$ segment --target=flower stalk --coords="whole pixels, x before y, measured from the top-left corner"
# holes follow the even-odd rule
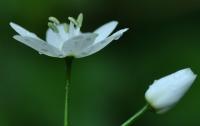
[[[65,59],[66,67],[66,82],[65,93],[66,91],[65,97],[65,101],[64,116],[64,126],[69,126],[69,88],[71,87],[69,87],[71,83],[71,69],[72,65],[73,57],[68,57]]]
[[[142,115],[149,109],[149,105],[147,104],[135,114],[131,117],[125,122],[120,126],[130,126],[134,123],[136,119]]]

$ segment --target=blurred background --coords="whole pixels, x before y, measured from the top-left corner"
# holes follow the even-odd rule
[[[68,16],[72,16],[76,17],[80,12],[84,12],[84,22],[82,31],[92,31],[107,22],[113,20],[119,20],[119,25],[118,29],[126,27],[131,29],[119,40],[114,42],[99,52],[91,56],[80,59],[76,59],[73,64],[71,91],[70,94],[70,122],[72,126],[118,126],[126,120],[145,104],[144,93],[148,87],[154,80],[183,68],[191,67],[195,73],[200,74],[200,2],[196,0],[125,0],[121,1],[113,0],[29,0],[1,0],[0,3],[0,62],[0,126],[63,126],[63,117],[65,88],[65,64],[63,59],[58,59],[40,55],[35,51],[11,38],[15,33],[9,26],[10,21],[18,23],[44,39],[47,26],[48,17],[53,16],[58,17],[62,22],[66,21]],[[151,112],[148,112],[134,124],[137,126],[194,126],[199,125],[200,101],[200,92],[199,77],[197,80],[181,101],[170,111],[163,115],[157,115]]]

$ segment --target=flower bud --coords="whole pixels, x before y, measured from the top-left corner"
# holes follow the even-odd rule
[[[153,83],[146,92],[145,95],[145,97],[148,103],[155,109],[158,114],[163,113],[167,111],[176,104],[187,91],[190,88],[196,77],[196,76],[192,71],[190,68],[186,68],[164,77],[158,80],[155,80]]]

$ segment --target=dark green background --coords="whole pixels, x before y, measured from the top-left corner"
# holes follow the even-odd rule
[[[55,16],[65,22],[68,16],[77,16],[80,12],[84,12],[84,25],[82,31],[92,31],[101,25],[111,20],[118,20],[120,23],[118,29],[126,27],[131,29],[119,40],[112,43],[107,47],[94,55],[80,59],[76,59],[73,65],[73,69],[70,104],[70,120],[71,126],[118,126],[145,104],[144,94],[149,85],[156,79],[183,68],[191,67],[195,73],[200,74],[200,2],[193,0],[93,0],[58,0],[54,1],[48,0],[1,0],[0,3],[0,108],[0,126],[63,126],[64,97],[65,77],[65,67],[64,60],[44,56],[14,40],[12,37],[15,33],[8,25],[10,21],[14,21],[40,36],[44,39],[47,26],[47,20],[49,16]],[[134,124],[137,126],[195,126],[199,125],[200,107],[200,90],[199,79],[198,79],[183,99],[170,111],[163,115],[157,115],[151,112],[147,113]]]

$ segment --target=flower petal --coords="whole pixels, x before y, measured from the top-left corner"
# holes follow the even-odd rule
[[[46,33],[46,41],[53,46],[59,49],[61,49],[64,42],[68,39],[69,35],[69,34],[65,32],[64,25],[62,24],[57,26],[59,32],[57,33],[53,31],[49,28]]]
[[[98,36],[95,41],[95,43],[101,41],[107,37],[111,34],[118,24],[118,22],[116,21],[112,21],[110,22],[105,24],[93,32],[98,34]]]
[[[24,36],[15,35],[14,37],[13,35],[13,38],[22,43],[34,49],[40,53],[40,54],[44,54],[48,56],[54,57],[63,58],[63,56],[61,52],[56,48],[52,46],[46,42],[40,39],[33,38]]]
[[[37,35],[31,32],[30,32],[27,30],[16,24],[12,22],[11,21],[10,25],[18,34],[25,37],[26,36],[27,37],[38,38]]]
[[[65,42],[62,48],[62,50],[66,57],[67,56],[73,56],[77,57],[77,54],[79,54],[84,50],[94,43],[95,40],[97,36],[97,34],[93,33],[84,33],[86,34],[82,34],[74,37],[70,39]]]
[[[69,28],[69,38],[76,36],[80,34],[81,34],[80,29],[79,27],[75,27],[73,23],[71,22],[70,21]]]
[[[97,43],[95,43],[84,50],[80,53],[79,53],[77,58],[79,58],[91,55],[99,51],[109,44],[111,42],[114,40],[118,40],[123,34],[125,32],[129,29],[127,28],[120,30],[115,33],[109,37]]]

